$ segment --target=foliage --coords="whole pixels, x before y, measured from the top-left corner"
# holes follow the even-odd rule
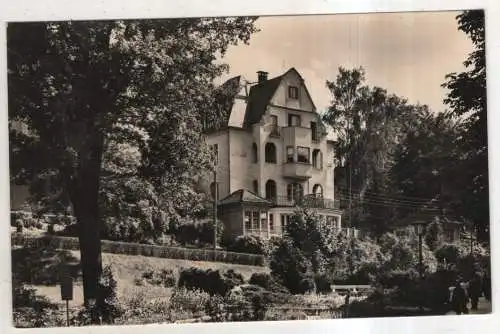
[[[155,190],[157,198],[146,197],[146,212],[155,212],[157,207],[172,217],[184,213],[192,206],[194,187],[191,187],[200,171],[210,166],[210,157],[201,132],[203,115],[215,105],[213,99],[214,79],[228,69],[226,65],[217,61],[217,57],[224,54],[229,46],[242,41],[246,43],[256,30],[253,24],[256,18],[237,17],[233,18],[191,18],[164,20],[84,21],[13,23],[8,26],[8,62],[10,153],[11,181],[17,184],[28,184],[33,195],[33,201],[42,205],[64,209],[71,207],[82,228],[80,238],[83,272],[85,284],[84,293],[85,300],[96,297],[100,267],[99,235],[102,229],[103,216],[98,216],[102,205],[102,190],[106,190],[104,195],[122,194],[112,180],[124,180],[123,170],[115,168],[110,174],[102,166],[110,161],[105,153],[114,150],[113,145],[130,144],[140,150],[140,164],[134,174],[125,176]],[[152,220],[146,219],[140,222],[149,230]],[[105,197],[104,202],[114,202]]]
[[[392,164],[392,154],[402,133],[400,125],[407,120],[409,112],[414,107],[407,105],[407,101],[379,87],[368,87],[365,82],[365,72],[363,68],[345,69],[341,67],[335,81],[327,81],[326,85],[331,92],[332,102],[323,119],[337,135],[335,151],[336,166],[335,171],[337,183],[339,187],[338,192],[346,202],[351,202],[345,219],[350,226],[364,225],[380,234],[388,230],[388,224],[393,217],[393,210],[385,198],[392,195],[388,174]]]
[[[228,251],[243,253],[257,254],[264,255],[267,253],[267,246],[264,240],[258,236],[248,235],[243,236],[239,236],[230,242],[227,248]]]
[[[309,262],[310,266],[309,270],[315,273],[323,271],[325,262],[324,260],[325,238],[327,235],[323,234],[320,226],[321,222],[319,216],[314,211],[298,210],[289,220],[285,228],[285,237],[290,240],[292,246],[298,249]]]
[[[212,297],[206,292],[198,290],[194,290],[182,287],[178,287],[180,288],[174,290],[170,298],[170,308],[173,310],[184,310],[189,312],[194,315],[198,315],[202,314],[205,310],[205,305]]]
[[[346,237],[345,233],[338,233],[331,245],[331,269],[333,276],[333,280],[347,280],[361,284],[368,284],[372,279],[370,273],[378,270],[386,260],[387,253],[383,252],[380,246],[372,240],[368,238],[364,239],[351,239]]]
[[[310,264],[308,260],[302,253],[293,243],[290,239],[285,237],[274,250],[271,255],[270,262],[271,275],[281,284],[287,288],[292,293],[305,293],[304,286],[301,282],[307,277]]]
[[[250,284],[259,286],[269,291],[273,292],[284,293],[288,293],[288,290],[277,282],[274,277],[269,274],[265,273],[253,273],[248,282]]]
[[[177,282],[177,278],[175,274],[172,269],[163,269],[158,271],[152,270],[143,273],[141,278],[150,284],[155,285],[161,285],[167,287],[172,287],[176,286]]]
[[[424,238],[427,245],[431,251],[435,251],[437,248],[443,244],[443,240],[444,232],[442,224],[439,220],[434,220],[427,226]]]
[[[488,227],[489,223],[488,154],[487,127],[486,80],[485,33],[485,23],[484,10],[468,10],[457,16],[458,28],[468,36],[473,44],[473,49],[464,62],[466,69],[460,73],[451,73],[447,75],[443,87],[449,90],[444,102],[450,107],[453,116],[462,120],[462,125],[460,132],[455,141],[460,153],[459,159],[455,160],[454,168],[460,173],[460,178],[452,178],[456,185],[456,194],[461,200],[454,208],[460,215],[472,220],[478,228],[479,239],[489,241]]]
[[[47,298],[36,295],[35,290],[24,285],[21,281],[14,277],[12,284],[13,289],[12,292],[12,302],[13,310],[14,326],[20,328],[47,327],[51,327],[62,326],[63,324],[57,315],[58,306],[49,302]]]
[[[242,276],[232,270],[228,270],[222,274],[217,270],[216,271],[209,269],[206,271],[195,267],[182,270],[180,272],[178,284],[179,287],[184,287],[188,289],[204,291],[211,295],[219,295],[224,296],[234,287],[243,283],[244,281]]]
[[[178,224],[170,225],[170,231],[174,236],[176,241],[184,245],[197,245],[201,246],[208,245],[213,245],[214,241],[214,237],[213,222],[209,220],[181,220]],[[218,221],[217,224],[217,241],[220,245],[223,236],[224,226],[222,222]]]
[[[99,286],[99,297],[94,305],[87,305],[75,316],[77,317],[73,320],[80,325],[89,325],[97,322],[107,324],[112,324],[123,315],[124,311],[119,303],[116,292],[117,288],[117,283],[111,266],[108,265],[103,268],[103,271],[100,277]]]
[[[467,254],[467,250],[460,246],[456,244],[443,244],[442,246],[435,250],[435,255],[438,261],[441,262],[446,261],[446,263],[451,264],[457,264],[459,259],[463,257],[463,256]]]
[[[56,285],[59,281],[59,274],[66,269],[71,269],[69,273],[74,278],[78,277],[79,269],[78,259],[73,256],[68,250],[56,249],[47,246],[35,247],[28,247],[16,248],[11,250],[12,268],[13,278],[27,284],[40,285]]]

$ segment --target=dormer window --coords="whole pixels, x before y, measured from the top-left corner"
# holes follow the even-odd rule
[[[299,91],[298,87],[294,86],[289,86],[288,89],[288,97],[291,99],[298,99],[299,95]]]

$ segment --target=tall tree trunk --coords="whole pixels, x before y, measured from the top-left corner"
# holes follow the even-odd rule
[[[72,186],[71,197],[75,215],[79,225],[79,240],[83,278],[84,305],[89,306],[94,303],[99,303],[99,281],[102,270],[100,233],[101,229],[99,210],[99,186],[101,165],[103,150],[103,135],[94,133],[88,144],[80,153],[80,160],[77,173]]]

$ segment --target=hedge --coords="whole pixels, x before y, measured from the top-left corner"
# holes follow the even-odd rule
[[[240,253],[217,250],[205,249],[192,249],[177,247],[172,247],[120,242],[105,240],[101,240],[101,248],[102,252],[107,253],[133,255],[139,255],[152,257],[198,261],[219,262],[246,265],[261,266],[265,266],[265,257],[261,255]],[[58,249],[75,250],[79,250],[79,243],[78,238],[72,237],[50,236],[44,236],[40,237],[23,235],[23,234],[16,233],[11,235],[11,241],[12,245],[28,247],[50,247]]]

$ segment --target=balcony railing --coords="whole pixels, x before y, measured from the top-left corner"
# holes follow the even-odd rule
[[[273,137],[277,137],[279,138],[281,134],[281,128],[279,126],[275,125],[274,124],[271,128],[270,136]]]
[[[274,206],[281,207],[292,207],[299,206],[307,208],[322,209],[340,209],[340,201],[326,198],[319,197],[314,195],[306,195],[302,197],[297,196],[294,198],[286,196],[277,196],[274,198],[270,199]]]

